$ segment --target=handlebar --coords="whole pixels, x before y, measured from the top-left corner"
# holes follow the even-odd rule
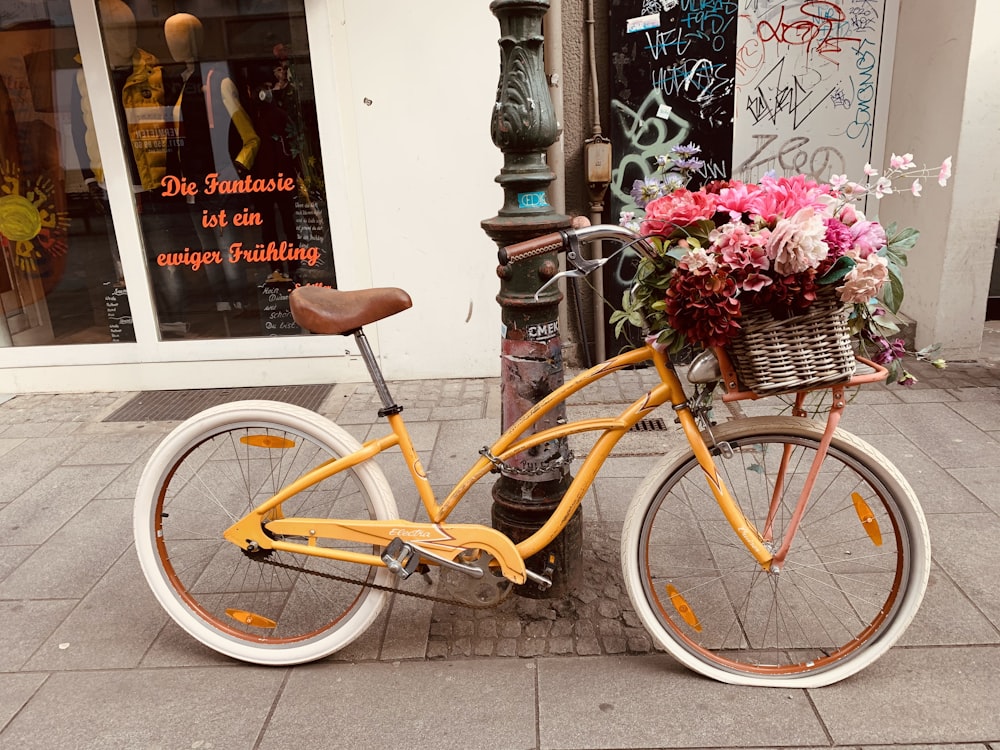
[[[585,217],[575,217],[572,223],[572,228],[560,230],[501,248],[498,253],[498,258],[501,265],[506,266],[533,257],[550,252],[559,252],[576,247],[580,243],[602,240],[616,240],[623,244],[632,245],[640,254],[652,256],[656,253],[642,236],[622,226],[602,224],[591,226]]]

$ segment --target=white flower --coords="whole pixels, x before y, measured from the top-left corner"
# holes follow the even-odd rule
[[[826,225],[823,216],[810,207],[798,210],[791,218],[779,220],[771,234],[766,246],[768,257],[772,259],[774,271],[782,275],[789,275],[817,267],[828,255],[830,249],[824,240],[826,233]]]
[[[898,170],[903,170],[912,169],[915,165],[913,161],[913,153],[908,153],[898,157],[895,153],[892,153],[890,161],[890,168]]]
[[[710,255],[702,248],[692,248],[686,255],[682,257],[678,263],[679,267],[684,268],[696,274],[702,271],[709,273],[713,273],[718,269],[718,264],[714,256]]]
[[[874,188],[874,192],[877,199],[881,199],[884,195],[888,195],[894,192],[889,179],[885,177],[881,177],[876,184]]]

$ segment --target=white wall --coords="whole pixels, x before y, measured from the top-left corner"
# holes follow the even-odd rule
[[[495,376],[499,373],[500,310],[497,304],[496,247],[480,228],[481,220],[494,216],[502,203],[502,190],[493,182],[502,165],[502,155],[490,140],[490,120],[499,72],[499,25],[486,3],[432,0],[373,3],[368,0],[344,0],[341,19],[334,11],[332,35],[335,63],[350,69],[340,71],[338,97],[344,119],[350,121],[344,144],[351,176],[358,180],[361,233],[370,257],[368,282],[374,286],[399,286],[409,291],[415,307],[377,326],[377,345],[388,378]],[[359,278],[341,280],[341,287],[366,281]],[[340,269],[340,256],[354,250],[341,245],[337,262]]]
[[[909,152],[935,166],[944,156],[953,155],[955,175],[949,187],[942,191],[931,179],[919,201],[900,195],[882,200],[879,217],[921,230],[919,246],[910,254],[910,266],[905,271],[906,295],[902,311],[917,322],[917,346],[941,343],[944,356],[954,359],[976,357],[981,344],[987,294],[1000,211],[1000,192],[997,187],[1000,134],[1000,98],[996,94],[996,71],[1000,69],[1000,46],[995,43],[995,30],[1000,22],[1000,4],[993,0],[954,0],[946,4],[935,0],[905,0],[901,2],[886,148],[890,151]]]

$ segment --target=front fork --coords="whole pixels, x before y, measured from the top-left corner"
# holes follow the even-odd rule
[[[826,456],[834,433],[837,428],[846,404],[843,386],[833,386],[832,391],[832,402],[823,435],[788,525],[781,546],[774,554],[772,562],[772,571],[778,573],[783,565],[800,522],[805,512],[809,497]],[[773,524],[779,508],[784,488],[785,477],[793,446],[785,445],[771,500],[763,534],[764,542],[771,542],[773,538]],[[807,414],[803,407],[805,393],[801,392],[797,394],[792,415],[804,418]]]
[[[705,443],[691,410],[685,406],[676,410],[680,424],[688,439],[707,480],[710,489],[725,517],[739,538],[751,554],[766,571],[771,569],[773,555],[763,536],[746,517],[739,505],[734,499],[720,476],[710,449]]]
[[[711,451],[702,438],[691,410],[685,406],[676,407],[678,417],[705,475],[710,489],[727,520],[750,553],[765,570],[777,574],[783,566],[807,506],[810,495],[845,407],[844,386],[832,386],[833,399],[823,435],[779,548],[774,550],[773,528],[784,491],[786,476],[793,448],[790,444],[784,446],[763,530],[759,532],[745,515],[720,477]],[[692,383],[705,383],[716,381],[719,374],[718,361],[710,352],[692,364]],[[799,417],[808,416],[803,407],[806,392],[798,392],[792,414]]]

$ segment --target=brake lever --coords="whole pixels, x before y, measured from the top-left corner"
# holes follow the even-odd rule
[[[537,302],[542,292],[562,278],[583,278],[610,261],[617,255],[632,247],[634,243],[621,244],[616,250],[606,257],[595,259],[588,259],[583,256],[581,250],[581,244],[578,237],[574,234],[570,234],[567,243],[568,248],[565,253],[566,261],[575,267],[559,272],[554,275],[541,286],[534,295],[534,300]]]

